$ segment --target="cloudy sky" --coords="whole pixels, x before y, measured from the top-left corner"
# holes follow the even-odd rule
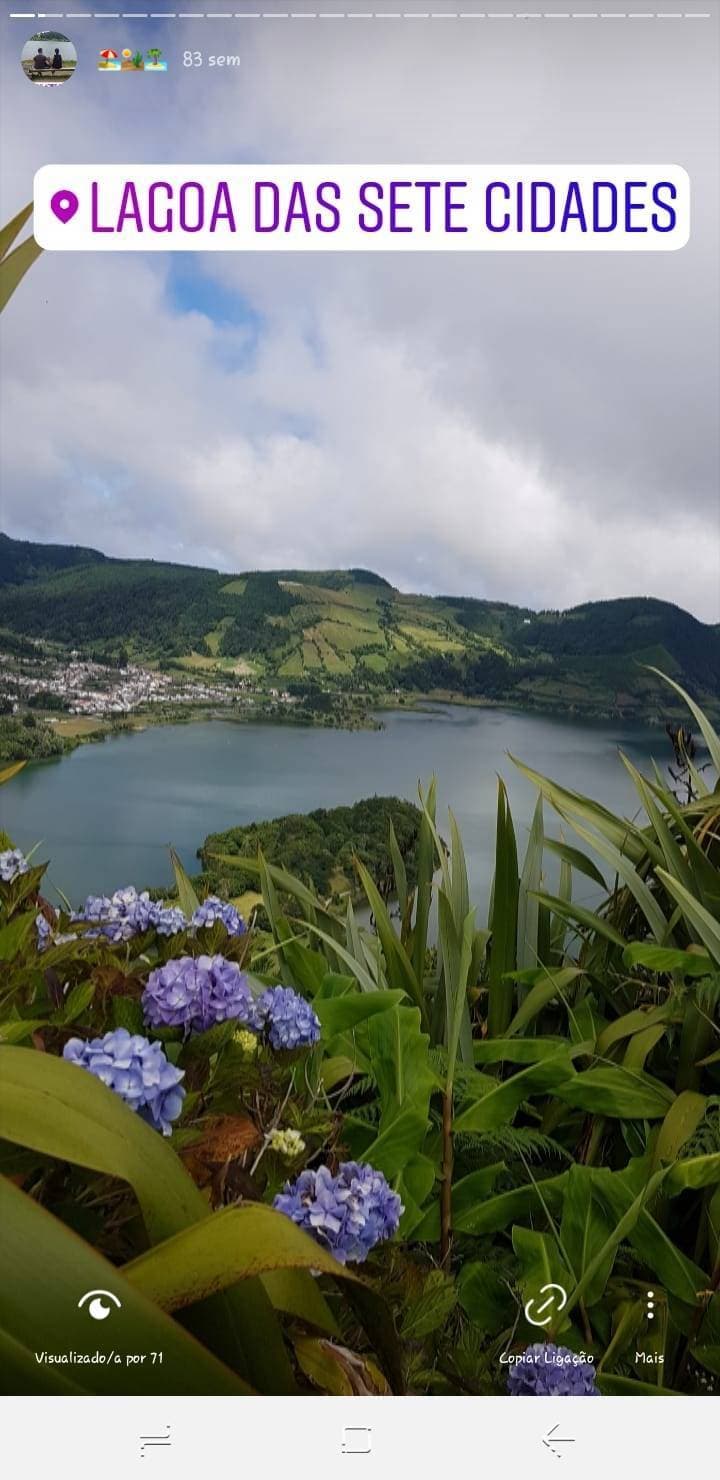
[[[224,254],[44,255],[5,312],[1,525],[15,537],[91,544],[118,556],[151,556],[230,569],[367,565],[409,590],[453,592],[554,607],[605,596],[651,594],[674,600],[708,621],[720,619],[717,212],[718,30],[715,21],[305,21],[53,21],[78,45],[78,72],[62,88],[37,89],[9,64],[35,26],[4,18],[4,220],[29,199],[35,168],[55,161],[673,161],[689,170],[693,188],[692,241],[679,253],[626,255],[290,256]],[[168,74],[152,78],[103,75],[94,70],[99,49],[157,45],[170,61]],[[222,72],[182,67],[183,49],[241,55],[241,66]],[[363,8],[320,0],[329,11]]]

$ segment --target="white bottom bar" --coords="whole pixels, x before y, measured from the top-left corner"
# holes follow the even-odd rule
[[[426,1398],[77,1398],[16,1398],[1,1400],[4,1472],[18,1480],[131,1480],[134,1476],[168,1480],[211,1480],[254,1475],[260,1480],[287,1474],[294,1480],[343,1480],[442,1480],[453,1472],[488,1480],[541,1480],[545,1475],[561,1480],[623,1480],[644,1465],[656,1480],[678,1480],[695,1462],[716,1452],[720,1398],[600,1398],[596,1399]]]

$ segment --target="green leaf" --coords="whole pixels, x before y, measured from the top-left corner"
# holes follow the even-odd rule
[[[320,1021],[325,1041],[329,1041],[338,1034],[352,1029],[375,1014],[386,1012],[406,999],[405,992],[388,990],[361,993],[354,990],[338,996],[316,996],[313,1000],[313,1007]]]
[[[495,866],[492,901],[490,960],[488,983],[488,1035],[494,1037],[505,1035],[512,1015],[513,991],[505,976],[516,967],[519,880],[516,838],[506,789],[502,780],[498,779]]]
[[[612,1226],[607,1214],[594,1196],[594,1169],[579,1165],[569,1167],[567,1186],[564,1198],[560,1235],[561,1242],[576,1281],[580,1281],[592,1264],[594,1271],[585,1288],[585,1303],[589,1308],[602,1298],[615,1259],[616,1249],[607,1242]],[[596,1257],[602,1249],[606,1250],[604,1259],[595,1264]]]
[[[714,967],[708,956],[692,951],[665,948],[647,943],[641,942],[628,945],[623,954],[624,964],[631,968],[639,965],[658,975],[679,973],[684,977],[700,977],[711,973]]]
[[[46,1025],[45,1020],[13,1018],[0,1024],[0,1044],[20,1044],[30,1037],[37,1031]]]
[[[63,1008],[53,1017],[53,1021],[62,1025],[69,1025],[81,1018],[93,1000],[96,988],[93,981],[79,982],[72,988],[65,1001]]]
[[[556,970],[541,966],[536,973],[536,981],[509,1024],[507,1031],[508,1037],[520,1033],[550,1002],[559,997],[563,1002],[565,990],[583,973],[579,968],[569,967]]]
[[[669,1292],[686,1304],[696,1306],[700,1292],[707,1287],[708,1276],[681,1252],[647,1210],[647,1205],[666,1177],[666,1171],[657,1171],[636,1196],[628,1172],[614,1173],[598,1167],[595,1172],[597,1193],[616,1225],[615,1235],[620,1234],[618,1241],[626,1238],[640,1258]]]
[[[703,711],[680,685],[656,668],[648,665],[649,671],[654,673],[673,689],[682,698],[693,715],[704,737],[715,770],[720,776],[720,738]]]
[[[538,895],[540,906],[551,911],[577,928],[579,926],[595,935],[600,936],[623,949],[627,942],[614,927],[602,916],[575,903],[569,903],[557,896],[553,896],[543,892]]]
[[[12,295],[27,271],[41,253],[42,249],[32,235],[12,251],[4,256],[0,262],[0,311],[4,309]]]
[[[511,1122],[519,1106],[533,1094],[551,1092],[558,1094],[562,1087],[568,1087],[577,1077],[567,1045],[562,1045],[554,1054],[534,1064],[501,1083],[494,1089],[456,1116],[453,1127],[454,1131],[488,1131]]]
[[[125,1352],[163,1351],[163,1363],[152,1370],[152,1391],[169,1394],[241,1395],[250,1389],[185,1330],[127,1280],[126,1273],[116,1268],[40,1205],[2,1177],[0,1185],[4,1250],[2,1285],[2,1327],[7,1336],[33,1351],[75,1351],[92,1355],[99,1343],[95,1323],[87,1320],[87,1309],[78,1309],[78,1293],[101,1289],[113,1291],[122,1304],[112,1315],[112,1346],[123,1360],[119,1366],[89,1362],[72,1369],[86,1393],[147,1395],[149,1378],[144,1364],[124,1364]]]
[[[720,1153],[712,1153],[689,1158],[678,1162],[670,1168],[663,1189],[670,1197],[688,1189],[697,1189],[720,1183]]]
[[[452,1226],[456,1233],[475,1231],[476,1220],[486,1202],[492,1193],[498,1178],[505,1169],[504,1163],[499,1162],[480,1169],[467,1175],[453,1185],[451,1194]],[[416,1241],[436,1243],[440,1236],[440,1210],[437,1200],[427,1211],[421,1223],[414,1228],[413,1237]]]
[[[579,823],[568,816],[568,821],[581,838],[600,853],[623,881],[632,894],[644,915],[659,944],[664,944],[672,937],[668,922],[655,897],[626,854],[604,838],[595,836]]]
[[[716,965],[720,964],[720,924],[687,889],[663,869],[658,868],[656,872],[665,885],[668,891],[680,906],[685,917],[700,938]]]
[[[315,1269],[330,1275],[343,1286],[353,1286],[348,1294],[363,1310],[363,1323],[371,1339],[378,1341],[378,1355],[388,1363],[388,1375],[397,1380],[397,1352],[390,1334],[391,1324],[385,1303],[375,1290],[340,1263],[317,1242],[285,1216],[264,1205],[255,1203],[214,1213],[124,1266],[123,1274],[133,1287],[166,1311],[188,1307],[241,1281],[280,1269]]]
[[[389,985],[395,988],[402,988],[419,1009],[424,1021],[426,1014],[426,1005],[423,990],[416,978],[410,961],[396,934],[386,907],[368,871],[360,860],[355,859],[357,872],[374,918],[376,928],[384,954]]]
[[[551,851],[561,858],[561,860],[588,878],[606,893],[607,885],[603,876],[591,858],[580,850],[559,841],[545,837],[545,848]]]
[[[195,910],[199,907],[200,901],[197,895],[176,851],[171,846],[170,851],[171,861],[177,889],[179,906],[189,923]]]
[[[638,1070],[629,1070],[622,1066],[605,1065],[583,1071],[559,1086],[555,1092],[563,1102],[588,1112],[623,1119],[664,1118],[674,1098],[673,1092],[658,1080]]]
[[[207,1216],[207,1203],[168,1143],[94,1076],[58,1057],[21,1048],[1,1047],[0,1052],[0,1137],[60,1159],[127,1181],[136,1194],[151,1241],[158,1242]],[[271,1305],[258,1282],[249,1281],[240,1292],[231,1292],[201,1318],[213,1332],[213,1348],[233,1352],[233,1361],[260,1391],[292,1392],[294,1384]],[[263,1342],[256,1340],[259,1327],[263,1332]]]
[[[514,765],[532,782],[563,817],[570,815],[582,818],[625,855],[639,864],[647,854],[649,848],[648,839],[643,831],[627,820],[617,816],[601,805],[544,777],[510,755]],[[661,860],[660,851],[655,849],[656,862]]]
[[[518,969],[535,967],[539,963],[540,955],[538,948],[539,907],[537,897],[541,884],[544,839],[543,818],[543,798],[540,794],[537,799],[518,891],[517,938],[516,958]]]
[[[458,1274],[458,1297],[460,1305],[474,1325],[483,1333],[496,1338],[497,1334],[511,1325],[516,1308],[514,1299],[506,1281],[492,1262],[479,1260],[465,1263]]]
[[[0,230],[0,261],[6,256],[14,240],[30,217],[33,211],[33,204],[31,201],[26,207],[22,208],[20,212]]]
[[[537,1298],[544,1285],[554,1283],[566,1288],[570,1282],[569,1273],[555,1238],[548,1234],[525,1228],[520,1225],[512,1228],[512,1243],[520,1268],[520,1282],[524,1299]],[[557,1312],[546,1331],[554,1337],[567,1324],[564,1312]]]
[[[0,961],[12,961],[14,957],[18,956],[30,938],[37,914],[37,908],[28,912],[14,916],[10,922],[0,929]]]

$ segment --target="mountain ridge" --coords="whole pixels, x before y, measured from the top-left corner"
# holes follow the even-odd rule
[[[702,703],[720,701],[720,628],[701,622],[676,604],[655,597],[633,596],[583,603],[565,610],[541,610],[470,596],[425,596],[400,591],[381,576],[364,568],[227,572],[166,561],[118,559],[88,547],[20,541],[0,533],[0,629],[31,640],[151,662],[239,671],[242,665],[262,679],[298,686],[308,684],[346,691],[459,696],[544,709],[568,709],[591,714],[658,715],[668,710],[667,690],[646,668],[655,665],[688,687]]]

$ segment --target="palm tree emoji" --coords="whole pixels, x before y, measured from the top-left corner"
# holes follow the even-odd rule
[[[157,66],[160,60],[162,53],[160,49],[156,47],[153,47],[148,50],[146,54],[151,60],[153,65]]]

